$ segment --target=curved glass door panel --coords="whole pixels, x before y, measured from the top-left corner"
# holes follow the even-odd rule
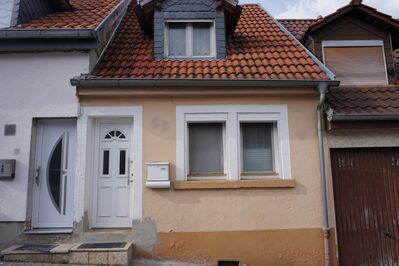
[[[47,186],[50,197],[57,211],[61,214],[61,203],[62,199],[63,175],[63,149],[64,137],[62,136],[57,142],[54,147],[49,159],[47,175]]]

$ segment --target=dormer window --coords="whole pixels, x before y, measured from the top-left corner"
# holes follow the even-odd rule
[[[168,21],[166,24],[165,53],[167,58],[182,59],[192,58],[199,59],[215,58],[216,54],[215,28],[213,21]]]

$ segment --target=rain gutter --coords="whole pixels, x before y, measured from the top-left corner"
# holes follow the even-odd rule
[[[317,87],[321,84],[325,84],[325,86],[338,86],[339,81],[335,81],[327,80],[323,81],[317,80],[298,80],[264,79],[255,79],[251,80],[245,79],[161,79],[138,79],[120,78],[122,79],[114,78],[89,78],[83,76],[79,77],[75,77],[71,79],[71,86],[92,87],[135,87],[139,86],[146,87],[168,87],[172,86],[177,87],[185,87],[189,86],[194,87],[202,87],[206,86],[217,87]]]
[[[377,115],[341,115],[335,114],[331,116],[328,120],[332,122],[345,122],[364,121],[399,121],[399,115],[397,114]]]

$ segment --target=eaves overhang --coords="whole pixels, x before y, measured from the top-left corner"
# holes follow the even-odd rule
[[[290,88],[296,87],[300,88],[307,87],[313,87],[317,88],[320,84],[324,84],[335,87],[339,85],[340,81],[334,80],[292,80],[270,79],[162,79],[164,78],[156,79],[142,79],[120,78],[95,78],[75,77],[71,79],[71,85],[78,87],[157,87],[292,87]]]

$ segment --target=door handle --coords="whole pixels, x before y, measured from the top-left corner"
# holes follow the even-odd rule
[[[128,157],[128,162],[127,169],[128,167],[127,172],[127,186],[131,185],[130,184],[130,182],[132,182],[130,179],[130,163],[131,165],[130,157]]]
[[[39,186],[40,169],[40,166],[38,166],[35,170],[35,177],[34,175],[36,185]]]

